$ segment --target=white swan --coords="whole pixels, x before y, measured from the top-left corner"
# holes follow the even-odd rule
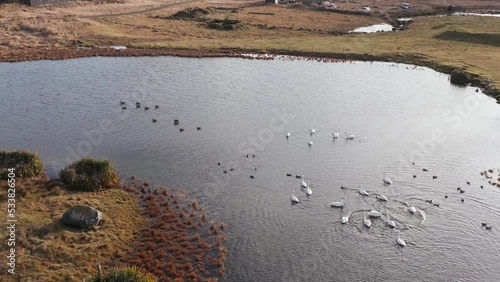
[[[346,224],[349,220],[349,218],[352,213],[353,212],[349,212],[347,216],[343,216],[341,220],[341,222],[342,224]]]
[[[345,133],[346,138],[345,136],[345,138],[349,140],[355,139],[355,135],[353,134],[348,134],[346,131]]]
[[[367,196],[369,196],[369,193],[363,189],[362,190],[362,185],[359,185],[359,190],[358,190],[360,195]]]
[[[301,187],[303,188],[307,188],[308,186],[308,185],[305,181],[304,176],[302,176],[301,179],[302,180],[301,183]]]
[[[334,139],[338,138],[339,137],[339,133],[335,132],[333,132],[332,135]]]
[[[299,199],[296,197],[294,193],[296,192],[294,191],[293,191],[291,199],[290,197],[292,204],[299,203]]]
[[[370,228],[368,227],[371,227],[371,223],[372,224],[370,220],[366,218],[366,214],[364,213],[363,212],[364,218],[363,223],[366,227]]]
[[[387,210],[387,223],[389,226],[394,228],[396,225],[395,221],[390,220],[389,210],[388,212]]]
[[[372,210],[367,214],[371,217],[380,217],[382,216],[381,212],[374,210]]]
[[[405,241],[402,239],[401,240],[399,229],[398,232],[398,237],[396,242],[398,242],[396,243],[403,247],[407,246],[406,245]]]
[[[377,194],[376,197],[378,200],[387,202],[388,200],[386,196],[379,194]]]
[[[309,146],[312,146],[313,144],[312,140],[309,140],[308,143]]]
[[[408,209],[412,214],[416,213],[416,209],[414,205],[412,204]]]
[[[386,184],[392,184],[392,180],[384,174],[383,182]]]
[[[305,192],[307,196],[308,197],[312,195],[312,191],[307,183],[307,186],[305,190]]]
[[[338,208],[343,208],[345,204],[344,205],[343,199],[342,197],[342,199],[339,203],[338,201],[336,202],[331,202],[330,205],[331,207]]]
[[[287,131],[286,136],[286,138],[289,138],[291,134],[289,134],[291,133]]]

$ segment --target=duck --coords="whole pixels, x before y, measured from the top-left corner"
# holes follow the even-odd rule
[[[249,178],[254,179],[254,176],[252,175],[249,176],[251,177]]]
[[[299,199],[296,197],[294,193],[296,192],[294,191],[293,190],[292,197],[290,199],[293,205],[294,204],[299,203]]]
[[[437,176],[433,176],[433,179],[437,179],[439,177]]]
[[[448,197],[448,195],[445,195],[445,199],[449,198]]]
[[[440,207],[440,205],[441,204],[437,203],[432,204],[436,207]]]
[[[363,189],[362,190],[362,185],[360,185],[359,188],[358,192],[360,193],[358,194],[365,196],[369,196],[369,193]]]
[[[482,222],[482,227],[486,226],[487,224],[488,223]]]
[[[125,105],[126,104],[125,101],[120,101],[120,105]]]
[[[383,182],[386,184],[392,184],[392,180],[384,174]]]
[[[141,107],[140,103],[138,104],[136,104],[136,108],[140,108]]]
[[[126,106],[122,106],[122,110],[126,110],[128,108]]]
[[[342,197],[342,200],[340,202],[336,201],[337,202],[331,202],[330,205],[331,207],[338,208],[343,208],[345,204],[344,205],[343,199]]]
[[[396,225],[395,221],[390,220],[390,218],[389,211],[387,211],[387,223],[390,227],[394,228]]]
[[[149,110],[149,107],[144,107],[145,110]]]
[[[366,227],[370,228],[372,223],[371,223],[370,219],[368,219],[367,220],[366,215],[367,214],[363,213],[364,218],[363,223]]]
[[[418,176],[414,175],[413,174],[413,178],[416,178]]]
[[[344,224],[346,224],[349,220],[349,218],[352,213],[353,212],[349,212],[347,216],[343,216],[341,219],[341,223]]]
[[[197,130],[201,130],[201,127],[197,127]]]
[[[466,182],[469,186],[471,182],[469,181]]]
[[[313,145],[313,141],[311,140],[309,140],[308,143],[309,146],[312,146]]]
[[[335,132],[332,133],[333,139],[337,139],[339,137],[339,133]]]
[[[465,192],[465,190],[460,190],[460,194],[466,193]]]
[[[462,198],[461,197],[461,202],[464,203],[464,199]]]
[[[375,217],[377,218],[382,216],[382,213],[378,211],[374,210],[372,210],[368,213],[369,217]]]
[[[294,176],[299,179],[303,177],[299,175],[298,175]]]
[[[157,122],[157,119],[152,119],[152,122],[155,123]]]
[[[293,175],[288,173],[287,174],[286,173],[287,177],[289,177]]]
[[[179,124],[179,120],[178,119],[174,119],[174,125],[178,125]]]
[[[155,105],[155,109],[158,109],[159,107],[159,105]]]
[[[398,231],[398,237],[396,241],[398,245],[403,246],[401,247],[405,247],[406,245],[405,241],[402,239],[401,240],[399,229]]]
[[[426,172],[429,170],[424,168],[423,171]]]
[[[491,230],[492,228],[492,226],[487,226],[489,225],[485,226],[486,230]]]
[[[355,139],[355,135],[353,134],[348,134],[346,131],[345,133],[345,137],[348,141],[349,140]]]
[[[181,133],[182,132],[185,130],[182,128],[179,129]]]

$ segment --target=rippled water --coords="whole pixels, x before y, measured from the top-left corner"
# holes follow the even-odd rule
[[[500,219],[500,189],[488,185],[478,172],[499,166],[500,104],[469,87],[461,88],[450,85],[447,76],[428,69],[382,63],[321,63],[310,61],[264,61],[223,58],[197,59],[163,57],[159,58],[103,58],[0,64],[1,117],[1,149],[30,149],[40,153],[51,176],[79,153],[113,159],[122,176],[135,175],[169,187],[184,187],[207,206],[212,216],[227,222],[229,252],[224,281],[498,281],[500,274],[498,266]],[[378,218],[369,230],[362,225],[363,212],[372,209],[389,210],[407,244],[406,249],[395,246],[397,234]],[[360,184],[371,193],[380,192],[391,199],[386,205],[372,197],[361,197],[356,190],[340,189],[341,184],[356,189]],[[299,190],[300,180],[285,174],[305,175],[314,193],[309,199]],[[332,131],[356,133],[356,140],[332,139]],[[343,198],[347,205],[343,210],[330,208],[329,203]],[[159,109],[134,109],[136,100],[148,106],[159,105]],[[350,211],[354,212],[349,224],[341,225],[339,219]],[[410,215],[404,202],[416,205],[418,214]],[[294,189],[301,202],[294,206],[289,204]],[[385,173],[395,182],[387,187],[381,182]],[[487,231],[481,227],[482,220],[491,223],[494,229]],[[439,209],[426,202],[427,198],[440,203]],[[121,110],[119,100],[127,101],[128,110]],[[180,126],[173,126],[173,118],[180,118]],[[311,128],[318,129],[314,136],[308,135]],[[457,185],[467,191],[460,196]],[[292,134],[288,140],[284,137],[287,130]],[[255,154],[255,158],[246,158],[246,153]],[[312,140],[315,144],[309,148],[307,140]]]

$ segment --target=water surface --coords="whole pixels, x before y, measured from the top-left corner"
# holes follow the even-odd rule
[[[113,160],[122,176],[134,175],[168,187],[182,187],[201,200],[213,217],[226,221],[229,240],[225,281],[498,281],[500,274],[498,266],[500,219],[500,189],[488,185],[478,172],[498,166],[500,158],[500,104],[469,87],[461,88],[449,84],[447,76],[428,69],[383,63],[320,63],[312,61],[265,61],[228,58],[203,59],[162,57],[158,58],[92,58],[61,61],[44,61],[0,64],[1,118],[0,148],[9,150],[28,149],[39,152],[52,178],[66,163],[82,155],[107,158]],[[373,209],[390,212],[408,246],[403,249],[394,245],[397,233],[380,220],[374,220],[370,230],[362,226],[363,211]],[[361,185],[372,193],[380,192],[391,199],[388,204],[377,202],[373,196],[362,198],[356,190],[340,189],[341,185],[355,188]],[[305,175],[314,193],[308,200],[300,191],[298,179],[287,175]],[[356,140],[331,139],[334,131],[356,134]],[[347,205],[343,210],[331,209],[329,203],[343,198]],[[339,219],[350,211],[354,212],[351,223],[342,226]],[[159,109],[135,109],[136,100],[147,106],[159,105]],[[292,190],[296,191],[301,204],[290,206]],[[417,206],[418,215],[410,215],[404,202]],[[395,181],[390,187],[381,183],[385,173]],[[480,227],[483,220],[495,226],[489,232]],[[128,110],[121,110],[119,100],[127,102]],[[428,198],[440,204],[439,208],[425,202]],[[464,195],[457,192],[458,185],[467,191]],[[173,126],[173,119],[180,119],[180,126]],[[308,135],[311,128],[318,130],[313,136]],[[287,130],[292,134],[289,139],[284,138]],[[307,144],[308,139],[315,143],[311,148]]]

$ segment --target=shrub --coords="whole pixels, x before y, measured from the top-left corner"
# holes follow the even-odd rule
[[[16,177],[24,178],[35,177],[44,175],[44,166],[39,157],[38,154],[27,151],[22,150],[20,151],[0,151],[0,179],[7,179],[8,171],[9,168],[15,168]]]
[[[450,81],[452,84],[459,85],[467,85],[470,81],[470,77],[468,73],[465,70],[456,68],[452,71]]]
[[[63,183],[67,184],[70,189],[88,191],[96,191],[102,188],[108,188],[118,183],[118,175],[112,163],[107,160],[99,160],[88,158],[84,158],[65,167],[60,173],[60,179]]]
[[[158,282],[158,279],[153,275],[149,273],[144,273],[140,271],[137,267],[122,267],[124,268],[114,269],[109,273],[102,275],[98,275],[94,277],[89,280],[91,282]]]

